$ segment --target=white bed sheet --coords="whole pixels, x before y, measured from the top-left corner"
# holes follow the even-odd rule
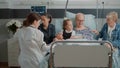
[[[54,44],[53,47],[53,48],[58,45],[81,45],[86,46],[84,45],[91,46],[100,45],[100,43],[86,43],[88,42],[84,43],[80,43],[83,41],[89,41],[91,40],[83,39],[68,39],[64,41],[70,41],[72,42],[60,43],[62,42]],[[73,41],[82,41],[79,43],[73,43]],[[92,40],[90,41],[94,41],[96,40]]]
[[[89,41],[91,40],[83,39],[69,39],[65,40],[62,42],[66,41],[66,43],[61,43],[61,42],[53,44],[52,48],[52,52],[54,52],[54,50],[55,46],[59,46],[62,45],[63,46],[65,45],[72,46],[70,45],[75,46],[97,46],[101,44],[99,43],[86,43],[88,42],[84,43],[73,43],[73,41],[82,41],[80,42],[85,41]],[[67,41],[71,41],[72,42],[67,42]],[[90,41],[94,41],[96,40],[92,40]]]

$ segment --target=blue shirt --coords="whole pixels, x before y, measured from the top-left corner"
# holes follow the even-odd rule
[[[118,48],[119,52],[119,56],[120,54],[120,24],[118,23],[116,23],[116,26],[114,30],[112,31],[111,36],[112,37],[109,37],[108,32],[108,25],[109,24],[105,23],[101,31],[100,30],[98,37],[97,35],[97,39],[100,38],[102,38],[102,40],[106,40],[112,43],[113,47]]]

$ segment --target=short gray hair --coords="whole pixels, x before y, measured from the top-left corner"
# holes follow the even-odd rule
[[[75,17],[76,20],[78,15],[79,16],[83,15],[85,19],[85,17],[83,13],[77,13]]]
[[[118,18],[118,13],[114,11],[113,11],[109,13],[108,13],[106,17],[106,18],[111,19],[116,22],[117,22]]]

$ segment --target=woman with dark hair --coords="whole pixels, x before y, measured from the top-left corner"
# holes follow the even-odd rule
[[[51,25],[52,17],[50,14],[45,14],[41,16],[42,23],[39,27],[38,29],[42,31],[44,35],[44,41],[48,44],[50,44],[53,40],[55,36],[55,27],[52,23]]]
[[[36,13],[30,13],[27,17],[25,21],[23,23],[23,27],[16,32],[14,36],[14,38],[18,40],[20,49],[20,54],[18,59],[19,63],[19,64],[21,67],[22,68],[47,68],[47,63],[44,59],[44,57],[43,50],[44,52],[46,48],[47,50],[47,46],[46,46],[44,41],[43,43],[43,37],[44,37],[42,32],[39,30],[38,31],[39,24],[40,26],[39,22],[41,21],[40,19],[40,15]],[[44,46],[44,50],[43,48]]]

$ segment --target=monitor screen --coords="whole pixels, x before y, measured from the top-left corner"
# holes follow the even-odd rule
[[[45,14],[47,11],[46,10],[46,6],[31,6],[31,11],[34,12],[39,13],[41,15]]]

